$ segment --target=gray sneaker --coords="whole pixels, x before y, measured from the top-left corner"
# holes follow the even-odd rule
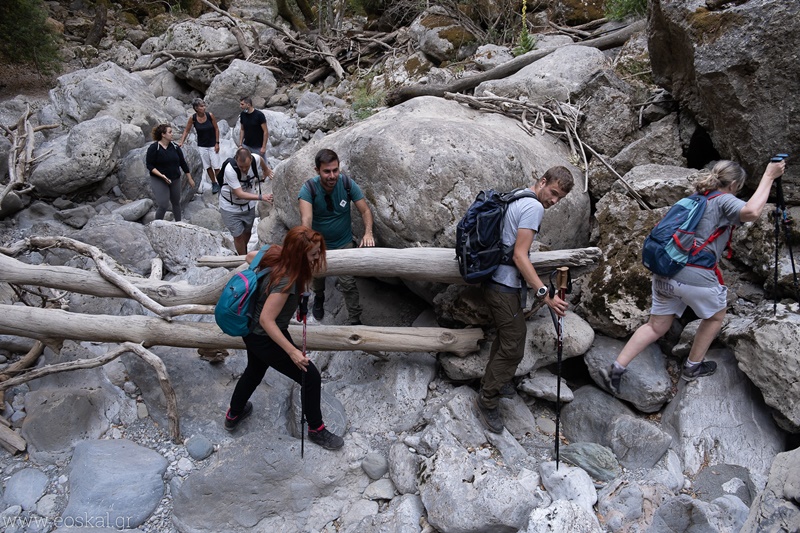
[[[478,413],[478,417],[485,428],[494,433],[502,433],[504,426],[502,418],[498,408],[488,408],[483,405],[479,397],[476,397],[476,401],[475,401]]]
[[[614,396],[618,396],[620,394],[621,378],[623,374],[628,370],[626,369],[620,371],[612,364],[606,369],[602,367],[599,371],[605,385]]]
[[[343,446],[344,442],[343,438],[327,430],[324,426],[322,429],[317,431],[309,430],[308,435],[310,441],[328,450],[335,450],[339,449]]]
[[[703,360],[699,365],[694,366],[694,368],[689,368],[684,365],[681,376],[684,381],[694,381],[696,378],[711,375],[717,370],[717,364],[713,361],[707,361]]]

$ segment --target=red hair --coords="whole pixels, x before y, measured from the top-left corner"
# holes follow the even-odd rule
[[[301,293],[310,285],[314,273],[326,270],[326,248],[324,238],[320,233],[305,226],[297,226],[289,231],[284,239],[282,246],[271,246],[264,255],[259,265],[260,268],[271,267],[270,280],[266,289],[268,293],[282,278],[287,277],[289,282],[282,292],[288,292],[295,283]],[[308,260],[308,253],[319,244],[320,258],[313,263]]]

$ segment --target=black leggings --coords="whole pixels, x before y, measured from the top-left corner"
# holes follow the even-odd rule
[[[267,335],[258,335],[251,333],[243,338],[247,348],[248,363],[234,390],[230,403],[230,416],[237,416],[243,411],[248,400],[261,382],[265,375],[268,368],[272,367],[300,385],[303,373],[280,346]],[[308,366],[305,373],[304,402],[304,408],[309,428],[319,428],[323,423],[320,404],[321,398],[321,377],[319,372],[312,362]],[[283,335],[294,344],[287,330],[282,330]]]
[[[151,187],[155,196],[157,206],[156,215],[156,219],[162,220],[171,203],[173,214],[175,221],[181,221],[181,207],[180,203],[181,195],[181,180],[180,176],[172,181],[169,185],[162,179],[151,176]]]

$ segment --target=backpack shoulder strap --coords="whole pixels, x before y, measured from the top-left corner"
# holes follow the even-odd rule
[[[352,196],[351,192],[352,186],[352,181],[348,175],[343,173],[341,176],[342,182],[347,194],[349,200],[352,201]]]
[[[251,169],[253,173],[256,180],[258,180],[259,177],[258,172],[258,165],[255,157],[251,157]]]
[[[271,246],[270,244],[266,244],[261,248],[257,254],[253,259],[250,264],[249,269],[254,271],[257,269],[260,262],[266,252]],[[265,272],[270,269],[264,269]]]
[[[317,194],[316,187],[314,182],[314,178],[309,178],[305,183],[311,195],[311,200],[312,206],[314,202]]]

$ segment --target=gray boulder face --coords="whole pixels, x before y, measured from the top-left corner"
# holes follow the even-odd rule
[[[153,69],[137,71],[135,74],[141,77],[150,89],[156,98],[160,97],[169,96],[176,98],[186,104],[190,104],[193,97],[189,87],[179,81],[166,67],[162,66]]]
[[[419,42],[419,49],[438,63],[454,60],[459,61],[471,56],[477,50],[478,44],[477,38],[455,18],[454,18],[443,8],[435,6],[426,10],[415,19],[409,28],[410,34]]]
[[[389,531],[408,533],[420,531],[420,521],[425,515],[425,510],[419,495],[408,494],[390,500],[388,508],[384,512],[365,517],[359,522],[353,526],[343,531],[347,533],[381,533]]]
[[[103,116],[90,119],[75,126],[66,134],[44,143],[36,152],[41,154],[50,153],[33,170],[29,179],[30,183],[35,186],[39,196],[54,197],[74,192],[86,186],[102,181],[111,173],[119,156],[118,142],[122,131],[122,123],[114,117]]]
[[[401,248],[417,245],[453,247],[455,242],[455,226],[481,189],[491,188],[505,190],[532,185],[531,171],[540,176],[551,166],[563,165],[572,170],[577,185],[567,197],[546,212],[539,241],[545,246],[555,249],[584,247],[588,242],[589,195],[582,192],[583,178],[580,172],[570,164],[568,147],[545,136],[520,137],[518,123],[505,117],[477,112],[457,103],[434,97],[420,97],[383,111],[364,121],[325,137],[324,143],[310,143],[276,168],[274,184],[275,208],[287,228],[299,224],[297,193],[305,180],[312,176],[314,155],[323,147],[336,151],[344,168],[362,189],[374,215],[376,237],[380,245]],[[360,217],[356,216],[356,234],[360,231]],[[572,231],[557,231],[569,227]]]
[[[659,506],[654,515],[650,531],[692,531],[714,533],[721,533],[731,531],[740,531],[747,515],[747,508],[742,501],[734,496],[726,496],[709,503],[693,498],[686,494],[682,494],[665,502]]]
[[[113,216],[97,216],[93,218],[78,232],[73,235],[75,239],[98,248],[115,260],[138,274],[145,275],[150,271],[150,264],[152,259],[157,256],[143,226],[137,223],[124,221]]]
[[[205,98],[210,110],[217,118],[226,120],[232,124],[238,117],[241,111],[240,104],[240,98],[247,96],[251,98],[255,107],[262,108],[276,92],[277,84],[275,77],[269,69],[251,62],[234,59],[224,71],[214,77],[206,93]]]
[[[609,481],[618,476],[621,472],[620,466],[614,454],[609,448],[595,443],[581,442],[576,442],[560,448],[560,458],[584,470],[595,479],[602,481]]]
[[[232,33],[221,23],[216,27],[212,25],[211,17],[205,16],[197,19],[173,24],[164,35],[160,37],[159,48],[203,54],[218,52],[238,47],[236,39]],[[201,66],[207,62],[203,59],[177,58],[166,63],[167,69],[180,79],[184,80],[187,84],[201,92],[205,92],[218,74],[217,70],[210,66]],[[245,40],[250,32],[244,32]]]
[[[572,502],[565,500],[556,500],[549,507],[536,509],[531,512],[527,528],[521,529],[519,533],[579,532],[586,533],[599,533],[603,531],[601,527],[593,513]]]
[[[300,118],[304,118],[314,112],[324,108],[324,104],[321,95],[312,91],[305,91],[299,99],[295,107],[295,111]]]
[[[611,449],[624,467],[633,469],[640,468],[650,469],[655,466],[667,451],[672,441],[672,437],[649,421],[629,415],[620,415],[613,420],[609,428],[608,438]]]
[[[267,149],[267,156],[283,160],[290,157],[299,149],[301,142],[301,136],[296,119],[278,111],[262,110],[266,117],[269,134],[269,141]],[[313,155],[303,174],[304,176],[311,177],[314,173]],[[238,125],[234,135],[238,140]]]
[[[410,451],[408,447],[404,443],[396,442],[390,447],[388,460],[389,476],[400,494],[413,494],[417,492],[417,474],[420,462],[418,456]]]
[[[567,500],[577,505],[589,513],[593,513],[593,507],[597,500],[597,494],[592,481],[587,472],[580,468],[562,464],[557,469],[554,460],[540,464],[540,471],[542,478],[542,483],[547,490],[549,495],[555,500]]]
[[[124,220],[132,222],[138,221],[148,213],[154,204],[153,200],[146,198],[135,200],[114,209],[113,213],[121,216]]]
[[[155,510],[164,494],[164,483],[162,477],[168,465],[167,460],[158,453],[126,439],[113,440],[86,440],[77,444],[70,465],[69,483],[70,487],[68,504],[62,515],[63,519],[77,520],[86,517],[102,517],[108,520],[107,525],[113,527],[135,528],[142,524]]]
[[[756,497],[746,521],[741,529],[742,533],[755,533],[767,531],[796,531],[800,530],[800,473],[800,448],[787,452],[776,455],[770,470],[767,484],[763,491]]]
[[[608,436],[611,425],[615,418],[621,415],[634,415],[633,411],[611,396],[592,386],[584,386],[574,392],[575,397],[573,401],[563,407],[561,413],[562,431],[565,437],[571,442],[593,442],[610,448],[610,442]]]
[[[350,441],[342,450],[332,452],[307,442],[305,448],[304,459],[300,457],[300,441],[277,431],[246,431],[243,426],[237,430],[235,445],[223,446],[214,456],[210,465],[203,469],[192,472],[173,493],[173,520],[180,531],[213,532],[245,532],[260,529],[266,531],[317,531],[343,514],[346,502],[358,499],[370,481],[358,465],[366,450]],[[295,487],[296,490],[281,490],[280,487]],[[286,509],[296,510],[287,514]]]
[[[734,495],[747,506],[751,504],[756,494],[754,485],[746,468],[736,465],[719,464],[703,468],[694,478],[692,484],[692,491],[701,499],[708,502],[727,495]]]
[[[513,59],[514,57],[511,51],[508,47],[494,44],[486,44],[479,47],[472,59],[480,71],[486,71],[496,67]]]
[[[342,109],[334,107],[326,107],[326,108],[315,110],[303,118],[298,121],[298,126],[302,129],[311,132],[321,131],[326,132],[334,130],[346,125],[350,121],[352,113],[349,109]]]
[[[780,314],[773,317],[772,304],[763,304],[752,317],[732,320],[723,330],[723,339],[734,352],[740,368],[762,393],[765,403],[780,413],[775,419],[781,427],[791,432],[800,432],[800,382],[796,379],[800,365],[800,353],[797,348],[800,337],[800,315],[797,311],[797,307],[791,308],[780,306]]]
[[[623,177],[628,184],[641,196],[648,205],[654,208],[670,207],[681,199],[695,192],[693,183],[699,176],[697,170],[669,165],[646,164],[636,166],[626,173]],[[610,190],[624,194],[626,190],[618,180],[612,185]]]
[[[767,204],[764,210],[764,215],[754,222],[746,224],[736,230],[733,235],[732,245],[734,252],[734,259],[744,264],[757,280],[763,280],[764,293],[770,298],[774,297],[772,286],[774,282],[775,254],[774,219],[775,204]],[[795,298],[794,275],[789,249],[785,243],[783,229],[779,245],[778,268],[778,285],[781,298]],[[789,241],[795,248],[800,235],[796,224],[788,226],[790,237]],[[800,207],[795,206],[788,209],[790,217],[796,220],[800,215]],[[796,250],[792,250],[796,271],[798,262]],[[798,309],[794,306],[789,312],[797,313]],[[768,306],[769,312],[772,313],[772,306]]]
[[[730,3],[714,10],[697,11],[697,2],[690,0],[667,1],[657,0],[651,4],[648,24],[649,48],[653,76],[658,84],[669,89],[709,133],[717,150],[725,157],[740,161],[748,170],[751,188],[755,188],[767,158],[779,147],[781,152],[796,153],[800,148],[800,124],[790,118],[798,89],[800,66],[795,58],[800,36],[800,5],[796,2],[773,2],[764,0]],[[784,183],[788,200],[793,203],[800,199],[800,179],[790,173]],[[774,38],[772,21],[781,21],[787,38]]]
[[[581,300],[576,309],[598,333],[617,338],[626,337],[648,320],[651,303],[651,274],[641,263],[641,249],[645,238],[666,212],[666,208],[649,211],[641,210],[636,202],[627,196],[612,192],[605,195],[596,206],[595,219],[598,228],[602,228],[597,245],[602,251],[598,266],[589,274],[587,282],[583,284]]]
[[[155,126],[169,121],[169,117],[158,102],[149,88],[140,77],[129,73],[115,64],[108,62],[91,69],[81,70],[66,74],[58,78],[56,87],[50,91],[50,97],[55,111],[65,125],[72,126],[100,115],[107,115],[115,118],[125,124],[132,124],[139,127],[143,132],[141,141],[145,141],[144,137]]]
[[[428,522],[438,530],[456,533],[467,533],[485,531],[512,533],[526,526],[531,510],[549,505],[551,501],[548,495],[539,489],[540,476],[534,472],[524,469],[516,475],[493,461],[479,459],[475,453],[470,453],[460,447],[443,443],[432,457],[426,460],[420,472],[420,495],[428,515]]]
[[[151,245],[157,256],[164,260],[164,266],[173,273],[181,272],[194,265],[199,258],[204,255],[221,256],[235,255],[232,249],[230,235],[181,222],[175,223],[162,220],[155,220],[144,227]]]
[[[475,90],[475,96],[487,96],[487,93],[512,98],[523,96],[534,103],[543,103],[551,99],[565,103],[573,95],[583,90],[597,72],[609,66],[609,61],[602,52],[596,48],[577,45],[570,45],[558,48],[550,54],[520,70],[516,73],[503,79],[486,81],[478,85]]]
[[[621,379],[619,399],[627,401],[634,405],[638,410],[647,413],[653,413],[659,411],[670,398],[672,383],[665,366],[665,358],[655,342],[641,352],[628,366]],[[586,354],[584,359],[593,379],[598,386],[611,393],[606,387],[600,372],[607,369],[614,362],[624,346],[624,342],[602,336],[597,336],[592,347]]]
[[[24,511],[33,511],[36,507],[36,502],[42,497],[49,482],[48,476],[39,470],[32,468],[23,468],[12,475],[5,484],[5,490],[2,495],[5,506],[19,505]]]
[[[555,402],[558,396],[558,379],[556,375],[545,369],[540,369],[531,373],[530,376],[522,380],[518,385],[519,390],[533,397]],[[568,386],[565,380],[561,377],[560,396],[561,401],[567,403],[574,399],[574,395],[572,391]]]
[[[721,463],[745,466],[750,473],[754,484],[759,490],[764,487],[769,469],[774,457],[785,448],[785,439],[774,423],[768,409],[758,397],[752,384],[737,366],[733,353],[728,350],[710,350],[705,358],[719,364],[716,373],[689,383],[682,382],[676,396],[663,412],[662,420],[663,428],[673,436],[672,447],[684,463],[684,472],[692,476],[706,464],[712,465]]]

